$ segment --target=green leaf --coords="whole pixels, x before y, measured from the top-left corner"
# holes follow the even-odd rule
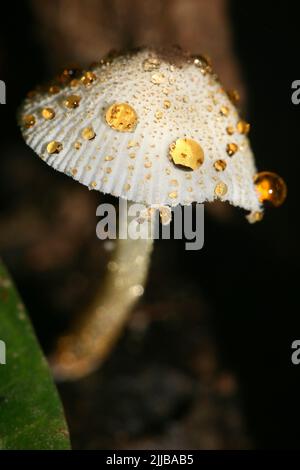
[[[42,353],[23,305],[17,292],[0,259],[0,354],[2,349],[2,362],[4,362],[3,349],[6,349],[6,364],[1,364],[1,354],[0,358],[0,449],[16,449],[20,450],[31,449],[39,450],[52,449],[70,449],[68,431],[59,397],[51,376],[47,363]]]

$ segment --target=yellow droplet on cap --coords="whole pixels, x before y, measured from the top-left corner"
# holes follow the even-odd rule
[[[43,108],[41,113],[43,118],[46,120],[50,120],[54,118],[55,116],[55,112],[52,108],[46,107],[47,108]]]
[[[95,138],[96,135],[94,129],[91,127],[87,127],[83,129],[82,134],[81,134],[83,139],[87,140],[91,140]]]
[[[115,130],[122,132],[132,132],[136,126],[138,121],[137,115],[135,111],[129,104],[125,103],[115,103],[108,108],[105,114],[105,118],[108,125]]]
[[[232,103],[235,104],[237,104],[240,100],[240,96],[238,91],[234,89],[233,90],[229,90],[227,91],[227,95]]]
[[[259,198],[259,202],[270,202],[273,206],[278,207],[283,203],[286,198],[287,194],[287,188],[285,183],[283,179],[278,175],[272,172],[266,171],[262,171],[264,172],[257,173],[254,178],[254,182]]]
[[[237,124],[237,129],[240,134],[243,134],[247,135],[249,133],[250,129],[250,124],[247,122],[243,120],[239,120]]]
[[[169,151],[170,157],[174,164],[187,169],[195,170],[199,168],[203,164],[204,158],[204,153],[202,147],[195,141],[191,139],[187,138],[180,138],[170,145]]]
[[[34,115],[30,114],[28,115],[24,115],[22,119],[23,123],[26,128],[30,128],[34,126],[36,122],[36,119]]]
[[[47,144],[47,151],[49,154],[53,154],[58,153],[62,150],[63,146],[62,143],[53,140]]]
[[[82,98],[78,95],[70,95],[65,99],[64,104],[68,109],[74,109],[78,107],[80,103],[81,99]]]
[[[216,196],[220,197],[225,196],[228,190],[227,185],[223,182],[219,182],[216,186],[214,191]]]
[[[221,106],[220,110],[220,114],[224,116],[228,116],[229,112],[229,108],[226,106]]]
[[[235,143],[229,143],[228,145],[227,143],[226,150],[227,154],[230,156],[234,155],[238,150],[238,145]]]
[[[83,85],[88,86],[92,84],[92,83],[96,81],[97,77],[95,73],[90,71],[86,71],[81,78],[81,81]]]
[[[216,171],[221,172],[219,171],[223,171],[225,170],[227,165],[226,162],[226,161],[219,159],[221,160],[216,160],[214,163],[214,167]]]

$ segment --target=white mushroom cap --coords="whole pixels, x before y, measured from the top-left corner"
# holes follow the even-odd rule
[[[24,102],[20,118],[23,134],[27,144],[48,164],[57,170],[65,173],[92,189],[149,205],[166,205],[189,204],[194,201],[199,202],[212,201],[217,198],[248,210],[259,211],[260,205],[253,181],[256,170],[253,156],[247,136],[248,125],[239,118],[236,108],[215,77],[207,60],[202,57],[190,57],[176,49],[168,53],[161,53],[146,49],[133,53],[120,55],[96,65],[79,80],[73,80],[59,87],[53,86],[45,92],[39,92]]]

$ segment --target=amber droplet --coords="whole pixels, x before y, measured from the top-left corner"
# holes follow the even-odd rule
[[[41,113],[43,118],[46,120],[50,120],[54,118],[55,116],[55,111],[51,108],[43,108]]]
[[[240,96],[238,91],[234,89],[233,90],[229,90],[227,91],[227,95],[232,103],[235,104],[237,104],[240,100]]]
[[[220,159],[220,160],[215,161],[214,163],[214,167],[216,171],[221,172],[219,171],[223,171],[225,170],[227,165],[226,162],[226,161]]]
[[[237,124],[237,129],[240,134],[245,134],[245,135],[249,133],[250,129],[250,124],[243,120],[239,120]]]
[[[286,197],[287,193],[287,188],[285,183],[283,179],[278,175],[272,172],[267,171],[263,171],[255,175],[254,179],[254,183],[259,197],[259,202],[270,202],[273,206],[277,207],[281,205],[284,201]]]
[[[232,126],[228,126],[227,128],[226,126],[226,131],[228,135],[230,135],[234,134],[234,127]]]
[[[22,119],[23,123],[26,128],[30,128],[34,126],[36,122],[36,120],[35,116],[30,114],[31,115],[24,115]]]
[[[107,110],[105,116],[106,121],[109,126],[115,130],[122,132],[132,132],[136,126],[138,121],[137,115],[135,111],[129,104],[125,103],[117,103],[110,106]]]
[[[235,143],[229,143],[228,145],[227,143],[226,151],[229,156],[231,156],[235,154],[238,150],[238,145]]]
[[[94,139],[96,135],[95,132],[92,127],[87,127],[83,129],[82,134],[82,138],[86,140],[90,140]]]
[[[52,141],[48,143],[47,147],[47,151],[49,154],[53,154],[58,153],[62,150],[63,146],[62,143],[61,143],[57,141]]]
[[[178,195],[177,191],[174,191],[169,193],[169,197],[172,199],[176,199],[178,196]]]
[[[92,83],[96,81],[97,77],[95,73],[90,71],[86,71],[81,78],[81,81],[83,85],[88,86],[92,84]]]
[[[211,59],[207,56],[203,55],[199,55],[197,56],[193,56],[193,62],[196,67],[200,68],[200,69],[203,74],[210,73],[212,72],[212,64]]]
[[[226,184],[223,182],[219,182],[216,186],[214,191],[216,196],[221,197],[225,195],[226,195],[228,189]]]
[[[64,104],[65,106],[70,109],[73,109],[78,107],[81,99],[81,97],[77,95],[70,95],[65,99]]]
[[[162,111],[157,111],[155,114],[156,119],[158,119],[158,120],[162,118],[163,116],[163,115]]]
[[[202,147],[195,141],[191,139],[186,138],[176,139],[176,142],[172,143],[169,151],[170,157],[174,164],[186,169],[196,170],[203,164],[204,158],[204,153]]]
[[[229,108],[226,106],[222,106],[220,109],[220,114],[224,116],[228,116],[229,112]]]
[[[170,100],[164,100],[164,103],[163,104],[165,109],[169,109],[171,107],[171,103]]]

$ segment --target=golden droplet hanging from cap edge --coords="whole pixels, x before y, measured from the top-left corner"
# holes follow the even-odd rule
[[[255,186],[258,196],[260,203],[270,202],[273,206],[278,207],[282,205],[287,195],[287,189],[285,181],[281,177],[275,173],[267,171],[263,171],[256,174],[254,178],[254,182]]]

